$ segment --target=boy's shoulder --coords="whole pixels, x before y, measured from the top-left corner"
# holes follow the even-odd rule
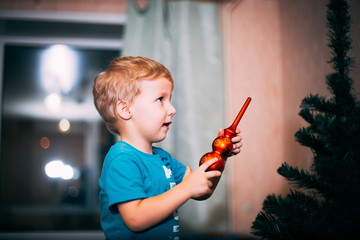
[[[155,159],[159,157],[164,161],[170,161],[170,162],[174,161],[172,155],[168,152],[162,148],[153,146],[152,150],[154,154],[148,154],[141,151],[137,149],[131,145],[127,143],[122,141],[119,141],[113,145],[109,150],[105,158],[105,162],[109,164],[111,164],[114,160],[119,161],[129,161],[136,162]]]
[[[136,159],[139,151],[130,145],[125,142],[121,141],[118,141],[118,142],[111,146],[105,157],[105,161],[107,164],[111,164],[115,159],[123,159],[121,160],[127,159],[129,160],[134,159],[132,160]]]
[[[109,150],[107,154],[107,158],[113,158],[120,155],[127,155],[135,157],[148,158],[152,158],[156,156],[171,158],[171,154],[163,149],[158,147],[153,147],[153,151],[154,155],[148,154],[141,151],[129,144],[123,141],[119,141],[113,145]]]
[[[130,145],[125,142],[121,141],[119,141],[112,145],[108,152],[108,156],[109,154],[111,155],[115,154],[116,155],[120,153],[127,153],[136,151],[136,149]]]

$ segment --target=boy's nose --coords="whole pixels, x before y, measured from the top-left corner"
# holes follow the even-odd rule
[[[172,116],[176,114],[176,110],[174,106],[171,104],[170,105],[168,112],[170,116]]]

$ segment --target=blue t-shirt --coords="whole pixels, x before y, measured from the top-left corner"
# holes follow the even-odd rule
[[[117,209],[117,204],[133,200],[147,198],[159,195],[167,191],[174,186],[182,181],[186,167],[175,159],[173,159],[169,153],[160,148],[153,147],[153,155],[142,152],[123,141],[120,141],[111,147],[105,158],[99,182],[100,190],[99,198],[100,202],[101,218],[101,225],[107,239],[158,239],[178,239],[179,235],[179,223],[177,211],[155,226],[142,232],[133,232],[126,226]]]

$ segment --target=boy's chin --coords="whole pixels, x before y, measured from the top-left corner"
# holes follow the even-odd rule
[[[167,135],[164,136],[154,140],[153,143],[158,143],[163,141],[164,139],[165,141],[166,136]]]

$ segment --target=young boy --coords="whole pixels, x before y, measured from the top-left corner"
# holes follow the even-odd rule
[[[191,198],[199,200],[207,199],[213,193],[222,173],[218,171],[207,171],[205,170],[217,160],[209,160],[194,171],[172,158],[170,154],[162,149],[153,147],[152,144],[164,140],[176,110],[171,103],[173,84],[173,79],[169,70],[159,63],[144,57],[134,57],[126,56],[116,58],[111,62],[107,70],[98,74],[95,78],[93,88],[94,102],[97,109],[110,131],[120,136],[121,140],[111,147],[105,159],[100,179],[99,178],[100,192],[101,225],[107,239],[179,239],[179,221],[177,213],[177,209]],[[241,137],[238,135],[232,139],[234,144],[233,155],[240,153]],[[223,135],[223,130],[219,130],[219,135]]]

